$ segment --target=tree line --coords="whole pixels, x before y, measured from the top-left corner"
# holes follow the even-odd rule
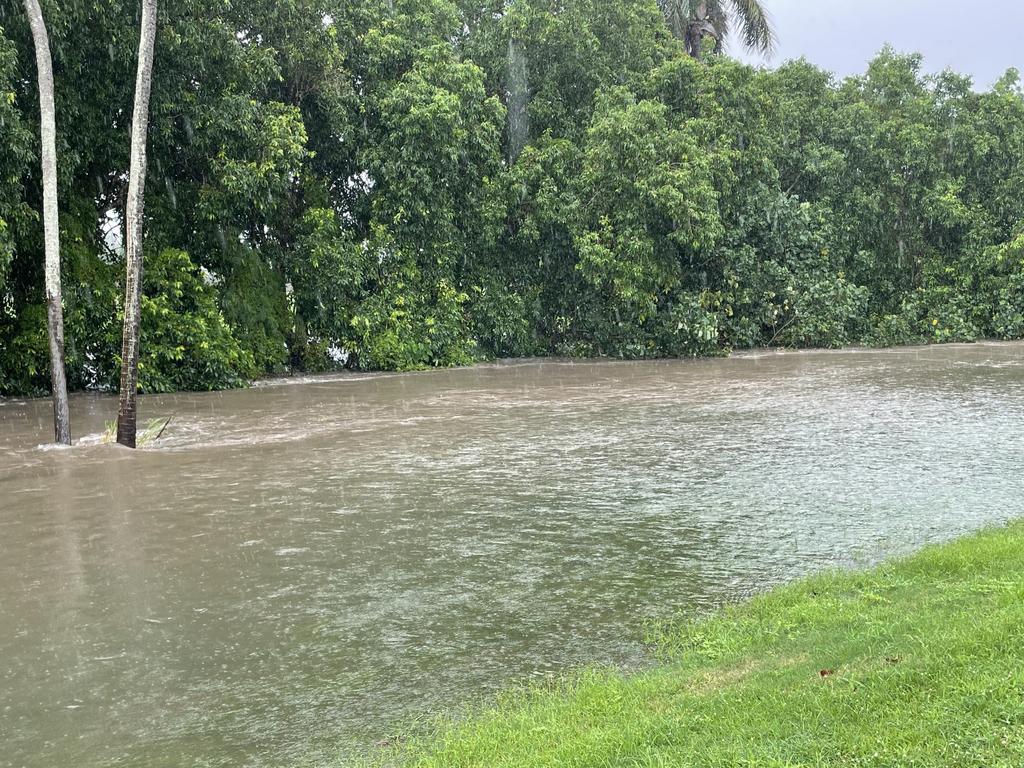
[[[802,60],[762,72],[720,54],[730,17],[721,3],[641,0],[184,0],[158,9],[151,91],[144,219],[131,223],[132,129],[142,5],[137,1],[42,2],[52,46],[67,386],[118,389],[125,357],[125,260],[136,224],[143,224],[145,260],[139,303],[138,386],[145,392],[232,387],[264,374],[339,368],[402,370],[469,363],[479,358],[544,355],[644,357],[712,355],[743,347],[894,344],[1024,336],[1024,92],[1013,69],[986,91],[954,72],[925,75],[920,57],[883,50],[860,76],[840,80]],[[47,320],[38,80],[30,25],[14,0],[0,2],[0,393],[43,394],[51,388]],[[736,2],[734,39],[756,47],[770,46],[774,33],[758,3]]]

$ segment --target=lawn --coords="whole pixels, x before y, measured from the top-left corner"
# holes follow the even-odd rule
[[[587,671],[554,687],[508,693],[491,708],[439,729],[434,735],[377,753],[374,764],[431,767],[674,766],[1024,766],[1024,524],[1016,524],[939,546],[865,572],[823,574],[774,591],[701,620],[666,626],[658,632],[659,664],[633,676],[610,671]]]

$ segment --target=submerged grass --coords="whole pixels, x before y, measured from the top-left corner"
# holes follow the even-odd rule
[[[430,767],[651,766],[1024,766],[1024,523],[944,544],[866,572],[821,575],[725,609],[710,618],[663,627],[658,641],[663,660],[655,669],[630,676],[608,671],[589,671],[553,687],[507,694],[492,708],[442,728],[433,736],[378,752],[376,765]]]

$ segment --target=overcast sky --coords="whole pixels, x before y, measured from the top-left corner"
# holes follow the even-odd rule
[[[947,67],[972,76],[977,87],[986,88],[992,84],[1011,66],[1024,70],[1024,0],[887,0],[761,0],[772,16],[779,40],[778,52],[769,59],[740,52],[733,45],[731,52],[752,63],[774,65],[789,59],[804,56],[813,63],[840,76],[862,73],[868,60],[888,41],[900,52],[919,52],[924,54],[926,71],[939,71]]]

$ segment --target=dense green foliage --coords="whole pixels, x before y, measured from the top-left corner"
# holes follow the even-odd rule
[[[986,93],[955,73],[923,76],[920,58],[882,51],[863,76],[839,82],[802,60],[768,73],[716,55],[695,62],[668,28],[656,0],[230,0],[185,0],[161,7],[152,110],[146,251],[151,270],[143,332],[143,390],[224,387],[267,373],[348,366],[366,369],[406,369],[467,363],[482,357],[559,354],[640,357],[714,354],[758,345],[829,346],[1024,336],[1024,93],[1013,71]],[[118,378],[121,249],[138,4],[121,0],[46,3],[56,71],[69,383],[74,387],[107,386]],[[34,393],[47,388],[34,60],[20,2],[0,2],[0,393]],[[522,151],[509,152],[506,119],[512,38],[521,51],[513,76],[527,78],[529,136]]]
[[[864,573],[822,575],[725,610],[707,620],[681,622],[655,634],[664,658],[658,667],[629,677],[612,671],[593,671],[554,687],[510,694],[494,708],[443,729],[431,739],[398,747],[374,759],[376,765],[452,768],[575,768],[693,766],[847,766],[877,767],[1020,766],[1024,760],[1024,711],[1020,691],[1020,647],[1024,622],[1024,525],[1016,525],[927,550],[914,557]]]

